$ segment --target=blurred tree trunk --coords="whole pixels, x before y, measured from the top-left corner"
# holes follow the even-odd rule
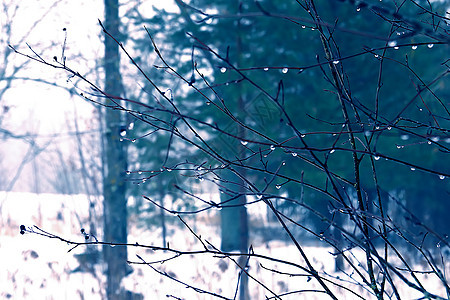
[[[106,109],[105,116],[105,129],[106,129],[104,145],[105,173],[103,185],[104,205],[104,239],[106,242],[121,243],[127,243],[127,211],[126,188],[124,176],[127,168],[126,151],[125,143],[121,142],[121,135],[125,129],[120,110]],[[106,273],[107,277],[107,282],[106,291],[108,299],[122,299],[123,293],[120,288],[121,281],[126,275],[127,247],[111,247],[106,245],[103,247],[104,257],[107,267]],[[105,53],[104,60],[105,82],[104,91],[109,95],[120,97],[123,93],[120,71],[120,58],[118,45],[112,39],[105,35],[104,39]],[[118,12],[119,6],[118,0],[105,0],[105,20],[104,25],[106,30],[115,38],[120,39],[119,30],[120,21]],[[106,104],[114,106],[113,100],[109,99]]]
[[[221,209],[221,249],[224,251],[238,250],[242,253],[247,253],[249,240],[248,216],[246,208],[245,182],[236,175],[230,172],[227,180],[232,184],[228,188],[239,193],[238,197],[225,205],[238,205],[238,206]],[[241,274],[239,290],[239,300],[249,300],[248,281],[248,275],[243,271]],[[241,66],[242,56],[241,20],[238,19],[236,31],[236,39],[237,67]],[[238,85],[238,90],[237,117],[242,120],[246,119],[245,104],[245,99],[240,85]],[[243,126],[237,125],[238,136],[240,140],[245,140],[246,136]],[[247,261],[246,256],[241,256],[238,262],[241,268],[245,269]],[[245,148],[238,142],[239,151],[238,154],[239,159],[243,159]],[[235,168],[243,177],[246,177],[246,170],[243,168]],[[239,0],[237,2],[237,10],[240,14],[242,2]]]

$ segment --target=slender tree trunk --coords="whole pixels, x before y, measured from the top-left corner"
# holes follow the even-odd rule
[[[125,143],[121,142],[121,134],[124,129],[124,125],[120,110],[107,109],[105,113],[105,126],[106,130],[105,137],[105,173],[103,185],[104,205],[104,238],[105,242],[122,243],[127,243],[127,211],[126,188],[124,175],[127,167]],[[119,246],[114,247],[104,246],[103,249],[105,261],[107,265],[106,276],[107,274],[107,283],[106,290],[108,299],[123,299],[124,292],[120,288],[121,281],[126,275],[127,248]],[[121,96],[123,91],[120,73],[120,58],[118,45],[106,35],[104,43],[105,47],[104,67],[105,75],[105,91],[108,95]],[[120,22],[118,14],[119,5],[118,0],[105,0],[105,20],[104,25],[106,30],[114,37],[119,38],[119,28]],[[115,105],[112,100],[107,100],[107,105]]]
[[[249,235],[248,220],[248,216],[245,204],[246,200],[244,184],[243,180],[236,175],[230,172],[225,179],[229,181],[233,184],[227,186],[229,189],[237,192],[241,195],[226,205],[240,205],[236,207],[224,208],[221,211],[221,247],[223,251],[238,250],[244,254],[248,252]],[[239,286],[239,300],[249,300],[248,281],[248,277],[246,273],[242,271]],[[236,47],[237,59],[236,64],[238,68],[241,65],[242,53],[241,24],[239,19],[237,24],[236,37]],[[237,106],[238,108],[237,117],[245,121],[245,99],[242,91],[238,91],[239,96]],[[246,136],[244,128],[238,125],[238,138],[244,141]],[[245,268],[247,260],[246,256],[241,256],[238,261],[241,268]],[[245,149],[241,146],[238,140],[238,147],[241,147],[238,153],[238,158],[243,159]],[[246,170],[242,168],[235,168],[244,178],[246,175]],[[242,2],[239,0],[237,2],[237,10],[240,14]]]

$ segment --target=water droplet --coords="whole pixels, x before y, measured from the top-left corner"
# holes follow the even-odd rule
[[[340,61],[338,60],[334,60],[333,63],[334,64],[336,65],[340,63]]]
[[[286,164],[286,162],[283,161],[282,164],[284,167]]]
[[[389,126],[388,125],[387,130],[391,130],[392,128],[393,127]]]
[[[400,47],[396,46],[395,45],[394,50],[398,50],[399,48]]]
[[[280,189],[281,187],[282,186],[277,184],[275,187],[277,188],[275,189]]]
[[[113,248],[116,246],[113,244],[111,244],[110,247]]]
[[[270,150],[274,151],[276,149],[274,145],[271,145],[270,148]]]
[[[443,180],[444,178],[445,180],[445,176],[443,175],[439,175],[439,179]]]
[[[431,49],[432,47],[433,49],[434,44],[431,43],[426,46]]]
[[[412,50],[416,50],[418,46],[417,45],[413,45],[412,48]]]
[[[389,41],[388,44],[389,47],[395,47],[397,45],[397,41],[393,40],[394,41]]]
[[[333,149],[328,152],[331,154],[335,152],[335,149]]]
[[[211,103],[211,101],[206,101],[206,105],[208,105],[208,107]]]
[[[126,174],[129,175],[131,174],[131,171],[126,171]]]
[[[298,155],[296,152],[292,152],[291,154],[294,158],[295,157]]]
[[[305,70],[301,68],[302,69],[299,69],[298,73],[301,73]]]
[[[397,145],[396,148],[399,149],[404,148],[404,146],[402,145]]]
[[[307,136],[305,134],[301,134],[302,139],[303,138]]]
[[[119,141],[122,142],[123,142],[123,138],[120,138]]]
[[[167,171],[170,172],[173,170],[170,168],[166,168]]]
[[[376,126],[375,129],[378,130],[381,128],[378,126]]]
[[[140,169],[138,172],[139,175],[143,173],[142,172]]]
[[[267,72],[269,69],[268,67],[265,67],[263,70]]]
[[[131,130],[134,128],[134,122],[130,122],[128,126],[128,129]]]
[[[433,143],[430,141],[426,142],[430,145]]]
[[[199,176],[197,177],[200,182],[203,182],[204,180],[205,179],[201,176]]]
[[[228,70],[224,67],[222,67],[220,70],[221,73],[224,73]]]
[[[377,58],[380,56],[377,54],[375,54],[374,57]]]
[[[245,146],[246,144],[247,146],[248,142],[243,140],[239,142],[241,143],[241,144]]]
[[[380,156],[374,156],[375,161],[376,160],[379,160],[380,158]]]
[[[142,178],[142,183],[144,183],[148,180],[145,178],[143,180]]]
[[[256,197],[258,200],[262,199],[262,195],[261,194],[257,194]]]
[[[136,139],[132,139],[131,142],[134,143],[136,142]]]
[[[403,140],[408,140],[409,139],[409,135],[401,135],[400,139],[401,138]]]
[[[285,74],[289,71],[289,69],[285,67],[285,68],[282,69],[282,73]]]
[[[127,133],[126,130],[124,130],[124,129],[120,131],[120,136],[124,137],[124,135],[125,137]]]
[[[361,8],[359,7],[355,10],[358,12],[362,11],[361,10]]]
[[[304,29],[307,27],[304,25],[301,26],[303,30]]]
[[[433,137],[430,139],[434,142],[437,142],[441,139],[437,136]]]
[[[410,168],[411,171],[415,171],[417,169],[413,167]]]

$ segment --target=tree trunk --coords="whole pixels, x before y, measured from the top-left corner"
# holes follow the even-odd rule
[[[103,185],[104,205],[104,241],[115,243],[127,243],[127,202],[126,195],[125,174],[127,166],[126,155],[126,148],[125,143],[121,142],[121,135],[125,129],[120,110],[107,109],[105,113],[105,154],[105,173]],[[121,281],[126,275],[127,248],[120,246],[112,247],[105,245],[103,248],[104,258],[107,265],[106,276],[107,274],[107,282],[106,291],[108,299],[121,299],[124,293],[120,288]],[[105,75],[105,86],[104,91],[109,95],[120,97],[123,91],[120,73],[120,59],[118,46],[112,39],[105,35],[104,45],[105,45],[104,67]],[[118,14],[119,5],[117,0],[105,0],[105,20],[104,25],[106,30],[114,37],[119,39],[119,28],[120,22]],[[115,104],[110,98],[106,104],[114,106]]]
[[[224,251],[238,250],[243,254],[247,253],[248,249],[249,238],[248,217],[246,207],[246,198],[245,194],[244,181],[232,172],[228,172],[224,179],[232,184],[224,184],[227,188],[240,194],[237,198],[224,205],[238,205],[237,207],[221,208],[221,249]],[[248,277],[246,273],[242,271],[239,286],[239,300],[249,300],[248,281]],[[236,49],[237,57],[236,66],[240,67],[242,58],[242,49],[241,28],[240,19],[238,19],[236,31]],[[237,117],[241,119],[245,124],[245,105],[243,93],[239,84],[238,98],[237,109],[238,107]],[[240,140],[245,140],[246,136],[244,128],[237,124],[238,136]],[[244,156],[245,148],[240,145],[240,141],[236,141],[239,148],[238,156],[241,160]],[[244,269],[247,261],[246,256],[241,256],[238,261],[240,267]],[[235,168],[244,178],[246,175],[246,170],[242,168]],[[241,14],[242,2],[239,0],[237,2],[237,13]]]

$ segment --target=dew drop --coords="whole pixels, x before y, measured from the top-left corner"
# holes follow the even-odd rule
[[[119,141],[122,142],[123,142],[123,138],[120,138]]]
[[[361,10],[361,8],[359,7],[355,10],[358,12],[362,11]]]
[[[286,164],[286,162],[283,161],[282,164],[284,167]]]
[[[387,130],[391,130],[392,128],[393,127],[389,126],[388,125]]]
[[[445,176],[443,175],[439,175],[439,179],[443,180],[444,178],[445,180]]]
[[[143,180],[142,178],[142,183],[144,183],[148,180],[145,178]]]
[[[298,155],[296,152],[292,152],[291,154],[294,158],[295,157]]]
[[[283,68],[282,71],[283,74],[285,74],[290,70],[287,68]]]
[[[275,146],[273,145],[271,145],[270,148],[270,150],[274,151],[275,150]]]
[[[281,187],[281,185],[276,185],[276,187],[275,185],[276,189],[280,189]]]
[[[205,179],[201,176],[199,176],[197,177],[200,182],[203,182],[204,180]]]
[[[139,171],[138,172],[139,175],[143,173],[142,172],[141,170]]]
[[[239,142],[241,143],[241,144],[245,146],[246,144],[247,146],[248,142],[243,140]]]
[[[396,46],[395,45],[394,50],[398,50],[399,48],[400,47]]]
[[[303,138],[307,136],[305,134],[301,134],[302,139]]]
[[[430,139],[434,142],[437,142],[441,139],[437,136],[433,137]]]
[[[397,43],[394,39],[393,41],[389,41],[388,44],[389,47],[394,47],[398,44]]]
[[[334,60],[333,63],[334,64],[336,65],[340,63],[340,61],[338,60]]]
[[[208,107],[211,103],[211,101],[206,101],[206,105],[208,105]]]
[[[331,154],[335,152],[335,149],[333,149],[328,152]]]
[[[257,194],[256,196],[258,200],[262,199],[262,195],[261,194]]]
[[[124,137],[124,135],[125,137],[127,133],[126,130],[124,130],[124,129],[120,131],[120,136]]]
[[[379,55],[377,54],[374,55],[375,58],[379,58]]]
[[[430,145],[433,143],[430,141],[426,142]]]
[[[304,29],[307,27],[304,25],[301,26],[303,30]]]
[[[408,140],[409,138],[409,136],[407,135],[401,135],[400,139],[401,137],[401,140]]]
[[[413,45],[412,48],[412,50],[416,50],[418,46],[417,45]]]
[[[228,70],[224,67],[222,67],[220,70],[221,73],[224,73]]]
[[[170,172],[173,170],[170,168],[166,168],[167,171]]]
[[[131,142],[134,143],[136,142],[136,139],[132,139]]]
[[[126,174],[129,175],[131,174],[131,171],[126,171]]]
[[[403,148],[405,146],[401,145],[397,145],[396,148],[399,149]]]
[[[431,43],[426,46],[431,49],[432,47],[433,49],[434,44]]]
[[[267,72],[269,69],[268,67],[265,67],[263,70]]]
[[[374,156],[374,159],[378,161],[380,158],[379,156]]]
[[[415,171],[417,169],[413,167],[410,168],[411,171]]]

